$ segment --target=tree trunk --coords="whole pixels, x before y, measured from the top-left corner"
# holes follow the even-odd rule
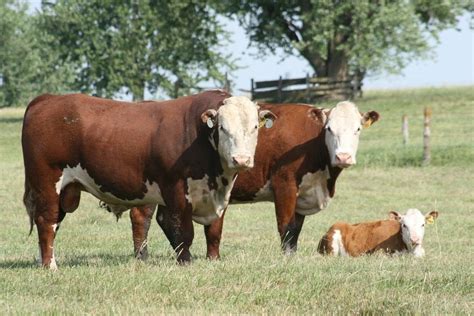
[[[132,96],[132,100],[135,102],[143,101],[144,100],[145,88],[145,84],[146,83],[142,82],[138,85],[134,87],[131,88]]]

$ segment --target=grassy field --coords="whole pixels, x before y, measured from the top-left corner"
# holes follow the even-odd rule
[[[85,193],[78,211],[66,217],[54,245],[60,270],[56,273],[37,268],[34,259],[38,252],[36,231],[28,238],[28,219],[22,203],[23,185],[23,170],[20,141],[22,109],[0,109],[0,202],[2,206],[0,221],[0,311],[4,314],[54,314],[209,313],[258,313],[377,314],[382,312],[415,314],[474,314],[474,180],[474,87],[367,92],[358,103],[362,110],[375,109],[382,115],[382,120],[365,131],[361,137],[358,165],[343,172],[338,181],[335,197],[328,209],[307,219],[300,238],[299,253],[288,258],[280,254],[273,204],[233,205],[227,214],[220,261],[211,263],[205,259],[205,246],[202,226],[195,224],[196,236],[192,249],[195,260],[191,265],[183,267],[175,265],[173,253],[158,225],[153,223],[150,233],[150,259],[144,264],[133,259],[130,223],[127,216],[118,222],[108,213],[98,207],[98,201]],[[425,211],[436,209],[440,212],[439,220],[426,228],[425,240],[426,258],[416,259],[409,256],[389,257],[380,255],[357,258],[323,258],[316,253],[318,240],[333,222],[340,220],[354,222],[384,218],[389,210],[404,211],[412,206]],[[425,105],[433,108],[432,145],[432,166],[420,167],[422,151],[422,114]],[[401,114],[409,114],[411,138],[408,147],[401,146]]]

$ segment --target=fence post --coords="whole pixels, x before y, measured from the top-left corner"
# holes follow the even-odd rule
[[[402,117],[402,127],[403,141],[403,145],[407,145],[409,141],[409,132],[408,117],[405,113]]]
[[[252,101],[254,98],[254,80],[252,77],[251,82],[251,90],[250,88],[251,93],[251,97]]]
[[[282,76],[279,77],[278,89],[277,93],[278,97],[278,103],[281,103],[282,95],[281,96],[282,92]]]
[[[310,88],[309,75],[307,72],[306,77],[306,93],[307,103],[310,103],[311,102],[310,97]]]
[[[430,107],[425,107],[424,110],[424,118],[423,147],[423,160],[422,165],[426,166],[430,164],[431,158],[431,149],[430,140],[431,132],[430,128],[432,113],[432,111]]]

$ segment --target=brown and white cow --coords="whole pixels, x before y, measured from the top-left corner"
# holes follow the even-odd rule
[[[329,110],[320,110],[309,105],[297,104],[260,104],[261,108],[274,112],[278,118],[273,129],[262,130],[259,134],[254,168],[240,173],[231,194],[231,203],[239,203],[265,201],[274,201],[278,228],[283,250],[288,253],[296,251],[298,238],[306,215],[314,214],[326,208],[335,192],[335,183],[342,169],[355,164],[360,132],[363,125],[368,126],[379,119],[379,114],[373,111],[361,114],[355,104],[347,101],[338,103],[335,107]],[[146,241],[147,232],[154,207],[133,208],[131,213],[135,252],[138,257],[146,257],[146,247],[141,247]],[[211,224],[205,226],[207,245],[207,257],[218,258],[223,222],[222,216]],[[159,206],[157,218],[160,224],[160,213],[166,209]]]
[[[390,219],[378,221],[353,224],[341,222],[334,224],[322,238],[319,243],[318,248],[318,252],[322,254],[327,254],[335,256],[359,256],[365,254],[371,254],[378,251],[382,251],[390,254],[407,252],[412,254],[417,257],[422,257],[425,253],[422,244],[426,222],[433,222],[438,216],[438,212],[434,211],[424,215],[417,209],[409,209],[405,216],[393,211],[389,213]]]
[[[35,223],[38,231],[41,260],[42,265],[56,268],[53,247],[54,239],[60,224],[66,214],[74,211],[79,205],[81,191],[87,191],[105,203],[117,216],[132,206],[151,204],[167,205],[166,212],[162,213],[162,227],[177,253],[178,262],[190,261],[190,248],[194,235],[192,219],[207,225],[223,213],[228,203],[237,172],[253,166],[258,133],[259,113],[256,104],[244,97],[234,97],[223,91],[215,90],[164,102],[146,102],[135,104],[104,99],[77,94],[60,96],[46,95],[38,97],[30,103],[24,117],[22,139],[25,170],[25,187],[24,202],[31,220],[31,229]],[[274,118],[273,114],[267,110],[262,110],[259,118]]]

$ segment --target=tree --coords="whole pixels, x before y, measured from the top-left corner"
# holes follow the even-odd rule
[[[26,2],[11,0],[0,0],[0,106],[10,106],[25,105],[37,95],[47,91],[52,93],[68,91],[71,87],[73,71],[69,64],[56,65],[57,55],[54,50],[45,42],[38,29],[36,17],[28,14]]]
[[[252,44],[256,45],[263,52],[281,47],[288,53],[297,52],[305,58],[318,76],[343,79],[352,74],[358,74],[362,79],[368,71],[372,72],[385,71],[397,73],[412,60],[426,55],[430,49],[430,38],[436,39],[440,31],[456,25],[457,17],[469,6],[462,1],[428,0],[407,1],[395,0],[370,0],[352,1],[330,0],[224,0],[215,5],[220,11],[238,19],[250,37]]]
[[[77,65],[76,88],[81,91],[109,97],[123,90],[132,94],[134,100],[142,100],[146,89],[154,93],[160,90],[169,95],[186,93],[195,88],[199,82],[211,80],[223,81],[224,77],[222,69],[232,69],[233,65],[230,59],[219,52],[219,46],[226,42],[227,35],[223,30],[214,13],[205,1],[153,0],[148,1],[90,0],[60,0],[53,4],[43,4],[42,27],[51,37],[50,44],[58,49],[61,59],[73,62]]]

